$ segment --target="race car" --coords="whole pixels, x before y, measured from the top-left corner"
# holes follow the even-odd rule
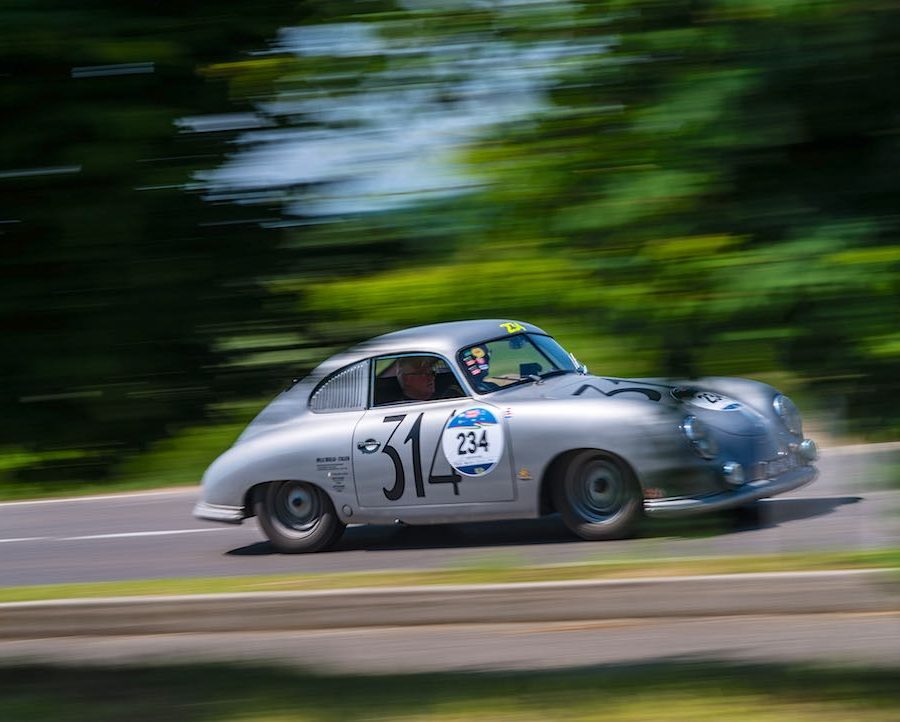
[[[793,490],[816,479],[816,443],[804,437],[800,414],[790,399],[767,384],[741,378],[706,378],[682,382],[660,379],[626,379],[592,375],[552,337],[536,326],[521,321],[496,319],[433,324],[385,334],[331,357],[276,397],[205,472],[195,517],[234,524],[254,515],[274,548],[282,552],[313,552],[333,545],[348,524],[430,524],[528,518],[557,513],[573,533],[586,540],[618,539],[631,533],[641,516],[683,515],[752,505],[757,500]]]

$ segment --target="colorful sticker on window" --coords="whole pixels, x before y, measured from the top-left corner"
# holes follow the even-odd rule
[[[472,378],[483,374],[487,375],[489,371],[489,358],[487,349],[478,345],[462,351],[462,360],[465,370],[469,373]]]

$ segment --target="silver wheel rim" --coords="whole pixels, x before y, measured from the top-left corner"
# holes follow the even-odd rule
[[[285,482],[278,487],[271,500],[272,521],[278,525],[285,533],[296,538],[307,536],[313,532],[321,521],[322,507],[318,491],[313,487],[307,484],[291,482]]]
[[[570,477],[568,487],[570,499],[577,513],[586,521],[593,523],[607,523],[617,517],[626,508],[629,498],[627,482],[621,470],[614,464],[604,459],[593,458],[580,465]]]

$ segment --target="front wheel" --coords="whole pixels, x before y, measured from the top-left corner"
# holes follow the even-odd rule
[[[567,527],[578,536],[587,540],[606,540],[623,538],[631,533],[642,512],[642,501],[639,486],[632,472],[624,463],[609,455],[594,450],[586,450],[577,453],[572,457],[555,480],[552,491],[555,506]]]
[[[333,504],[326,494],[317,487],[306,482],[286,481],[268,483],[257,497],[255,511],[262,531],[278,551],[289,553],[315,552],[329,547],[342,535],[345,526],[337,516]]]

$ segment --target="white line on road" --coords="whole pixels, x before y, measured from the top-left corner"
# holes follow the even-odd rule
[[[0,538],[0,543],[7,543],[41,541],[69,541],[94,540],[135,537],[156,536],[186,534],[193,533],[227,531],[225,527],[220,528],[207,528],[164,530],[114,533],[61,537],[52,537],[48,536],[38,537],[8,538]]]
[[[216,532],[227,530],[223,527],[221,528],[204,528],[150,531],[134,532],[114,533],[64,537],[56,538],[62,541],[90,540],[134,537],[157,536],[208,532]]]
[[[199,487],[181,487],[183,488],[140,492],[127,492],[104,495],[94,495],[74,497],[4,502],[0,503],[0,508],[5,507],[81,502],[126,500],[148,497],[183,496],[199,494]]]

